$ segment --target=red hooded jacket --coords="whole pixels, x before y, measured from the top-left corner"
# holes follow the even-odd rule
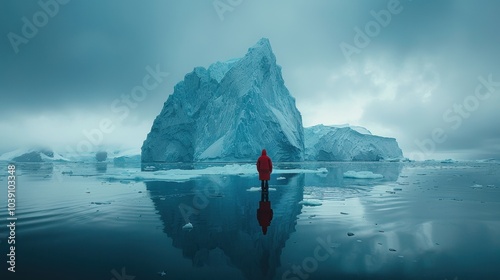
[[[270,180],[270,175],[272,172],[272,163],[271,159],[267,156],[267,153],[265,149],[262,150],[262,154],[258,159],[256,164],[259,175],[259,180]]]

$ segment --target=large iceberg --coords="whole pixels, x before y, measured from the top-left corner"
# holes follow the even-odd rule
[[[331,126],[318,125],[304,129],[305,139],[305,159],[315,161],[373,161],[386,160],[403,159],[403,154],[397,143],[396,139],[373,135],[367,130],[361,127],[337,126]]]
[[[294,99],[285,86],[281,73],[281,67],[277,65],[268,39],[262,38],[257,44],[250,48],[244,58],[214,63],[208,69],[197,67],[175,86],[173,94],[169,96],[160,114],[156,117],[151,130],[143,144],[141,158],[142,162],[185,162],[208,161],[253,161],[264,147],[274,161],[302,161],[304,153],[304,138],[301,114],[296,107]]]
[[[186,162],[209,161],[253,161],[264,147],[274,161],[288,161],[315,160],[328,161],[363,161],[396,160],[403,158],[402,152],[395,139],[375,136],[366,128],[346,125],[330,126],[320,125],[304,129],[300,112],[296,108],[294,99],[285,86],[281,73],[281,68],[277,64],[268,39],[261,39],[243,58],[214,63],[208,69],[197,67],[175,86],[173,94],[169,96],[160,114],[156,117],[151,130],[143,144],[141,156],[142,162]]]

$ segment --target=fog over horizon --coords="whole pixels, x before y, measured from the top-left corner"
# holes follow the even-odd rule
[[[423,1],[414,0],[334,1],[323,0],[313,1],[198,1],[194,4],[183,1],[96,1],[41,0],[37,1],[3,1],[0,5],[1,19],[0,61],[0,154],[22,147],[47,146],[63,153],[84,141],[98,129],[103,135],[96,148],[112,146],[117,149],[140,148],[156,117],[176,84],[196,66],[208,67],[211,63],[242,57],[261,37],[269,39],[287,87],[295,100],[305,128],[317,124],[334,125],[347,124],[365,127],[376,135],[396,138],[405,156],[414,159],[473,159],[500,158],[500,67],[500,38],[498,34],[500,2],[491,0]],[[147,91],[139,99],[130,96],[139,85]]]

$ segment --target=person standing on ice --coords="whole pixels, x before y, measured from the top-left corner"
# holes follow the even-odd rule
[[[268,190],[269,186],[268,187],[268,182],[270,179],[270,175],[272,172],[272,163],[271,159],[267,156],[267,152],[264,148],[261,155],[258,159],[256,164],[257,168],[257,170],[259,173],[259,180],[261,180],[261,186],[262,190]]]

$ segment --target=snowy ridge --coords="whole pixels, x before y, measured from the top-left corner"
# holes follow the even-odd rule
[[[371,135],[373,134],[367,129],[363,127],[359,126],[352,126],[348,124],[344,124],[342,125],[331,125],[330,127],[340,128],[344,128],[347,127],[352,129],[362,134]]]
[[[86,152],[82,153],[74,152],[61,152],[57,150],[49,148],[21,148],[0,155],[0,161],[30,162],[74,162],[96,162],[96,152]],[[103,151],[107,152],[107,160],[115,160],[140,161],[141,150],[138,148],[124,148],[126,149],[111,148],[105,149],[103,148],[99,151]]]
[[[51,157],[43,153],[39,154],[41,155],[42,161],[71,161],[68,158],[64,157],[58,153],[54,152],[53,151],[53,156]]]
[[[35,150],[33,149],[16,149],[16,150],[4,153],[5,154],[0,155],[0,161],[10,161],[17,157],[21,156],[21,155],[29,153]]]
[[[140,148],[131,148],[129,149],[121,150],[117,150],[111,153],[108,153],[108,157],[110,158],[127,157],[132,157],[137,156],[141,154],[141,152]]]
[[[28,162],[39,162],[62,161],[71,161],[66,157],[65,157],[60,154],[49,149],[27,148],[29,149],[17,149],[13,151],[4,153],[5,154],[0,155],[0,161],[7,161]]]

